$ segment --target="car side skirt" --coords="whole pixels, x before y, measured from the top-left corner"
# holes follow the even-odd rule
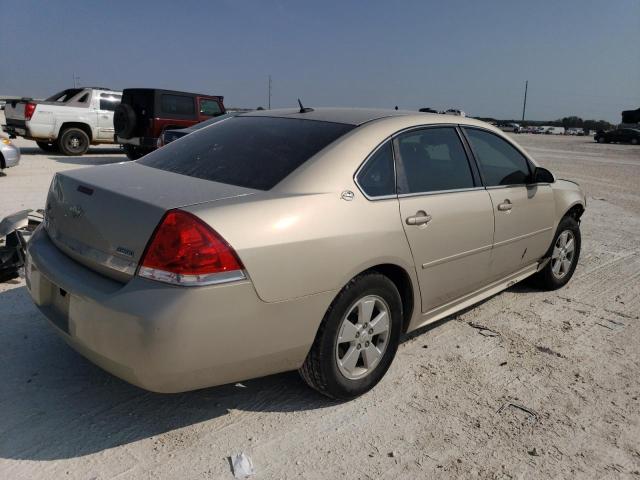
[[[487,285],[477,290],[452,301],[421,314],[414,318],[408,329],[408,332],[415,330],[442,319],[459,311],[475,304],[504,290],[534,274],[539,270],[541,263],[537,261],[501,279]]]

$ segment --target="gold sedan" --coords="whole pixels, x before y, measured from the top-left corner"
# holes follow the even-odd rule
[[[302,108],[248,113],[216,122],[136,161],[63,172],[55,176],[47,200],[45,221],[28,246],[27,281],[31,296],[59,334],[72,346],[101,367],[134,384],[158,392],[179,392],[297,369],[309,385],[332,398],[349,399],[368,391],[383,377],[394,357],[402,334],[448,316],[534,274],[541,288],[556,289],[567,283],[576,268],[581,246],[579,223],[586,205],[583,191],[573,181],[557,180],[498,129],[471,118],[400,111]]]

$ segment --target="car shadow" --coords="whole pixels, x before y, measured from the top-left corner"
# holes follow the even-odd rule
[[[21,155],[46,155],[48,156],[53,155],[57,157],[61,156],[65,158],[82,158],[82,156],[78,157],[68,157],[52,152],[46,152],[37,147],[20,147],[20,151]],[[87,153],[87,155],[118,155],[120,154],[125,155],[122,149],[112,147],[110,148],[103,148],[98,147],[94,148],[90,148]]]
[[[155,394],[130,385],[95,366],[68,347],[33,305],[25,286],[18,286],[0,293],[0,383],[0,458],[38,460],[65,459],[87,455],[194,424],[230,415],[230,409],[238,416],[244,412],[284,412],[327,408],[336,404],[307,387],[295,372],[286,373],[230,385],[177,394]]]

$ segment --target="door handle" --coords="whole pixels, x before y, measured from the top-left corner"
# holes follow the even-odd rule
[[[414,216],[407,217],[406,220],[407,225],[424,225],[433,219],[430,214],[429,216],[425,211],[421,211],[416,212]]]
[[[509,211],[511,210],[513,206],[510,200],[509,199],[505,199],[504,202],[499,204],[497,208],[498,208],[499,211]]]

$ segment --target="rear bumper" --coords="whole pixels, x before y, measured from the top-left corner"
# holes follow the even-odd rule
[[[70,259],[55,247],[41,227],[29,242],[26,268],[28,289],[34,301],[64,339],[85,357],[116,376],[145,389],[158,392],[179,392],[237,381],[299,368],[313,341],[320,322],[335,293],[328,292],[285,302],[269,303],[260,301],[250,281],[203,287],[175,287],[138,277],[122,284],[97,274]]]
[[[26,126],[10,125],[2,125],[2,130],[8,134],[13,137],[20,136],[26,137],[30,136],[29,130]]]
[[[0,168],[8,168],[13,167],[19,164],[20,158],[20,149],[13,145],[8,145],[0,144],[0,154],[3,158],[0,158]]]

